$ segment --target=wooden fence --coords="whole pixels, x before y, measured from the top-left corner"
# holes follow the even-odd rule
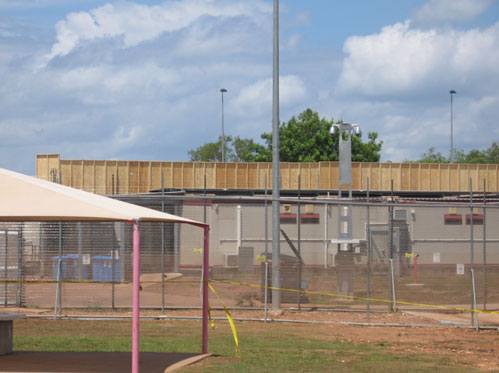
[[[163,175],[165,188],[194,189],[203,190],[206,181],[206,189],[217,189],[264,190],[266,178],[268,188],[272,188],[272,163],[188,162],[98,160],[61,160],[59,154],[38,154],[36,163],[37,177],[98,194],[123,194],[144,193],[161,188]],[[485,182],[487,192],[499,192],[499,165],[397,163],[367,163],[352,162],[352,190],[366,190],[368,178],[371,191],[390,191],[392,179],[394,191],[441,192],[468,192],[470,187],[469,182],[471,178],[474,191],[483,191]],[[298,163],[281,162],[281,190],[297,190],[300,176],[301,190],[338,190],[339,162]]]

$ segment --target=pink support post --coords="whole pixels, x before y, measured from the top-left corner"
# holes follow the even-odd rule
[[[204,225],[204,239],[203,262],[203,301],[202,308],[203,312],[202,319],[202,353],[207,355],[208,351],[208,295],[209,287],[208,289],[209,271],[209,227]]]
[[[140,307],[140,257],[140,228],[138,222],[133,222],[134,231],[133,232],[133,311],[132,334],[132,373],[139,373],[139,321],[140,317],[139,313]]]

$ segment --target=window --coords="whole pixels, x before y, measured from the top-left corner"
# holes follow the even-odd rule
[[[483,225],[484,218],[482,214],[473,214],[473,225]],[[466,217],[466,225],[470,225],[471,223],[471,214],[467,214]]]
[[[447,225],[462,225],[462,215],[460,214],[445,214],[444,217],[444,224]]]
[[[297,222],[297,218],[296,214],[287,213],[283,213],[281,214],[280,215],[280,223],[283,224],[296,224]]]
[[[319,224],[320,222],[320,216],[319,214],[311,213],[303,213],[305,214],[301,214],[301,224]]]

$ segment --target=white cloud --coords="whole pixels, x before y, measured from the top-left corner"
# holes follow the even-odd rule
[[[380,33],[362,37],[351,37],[345,42],[344,49],[346,55],[338,86],[339,92],[362,94],[376,96],[393,94],[421,92],[437,83],[448,87],[452,84],[464,84],[473,81],[477,85],[481,83],[499,83],[496,71],[499,64],[499,23],[483,30],[474,29],[467,31],[448,30],[444,31],[412,29],[408,21],[383,28]]]
[[[452,21],[469,21],[485,11],[493,4],[494,0],[429,0],[428,2],[414,12],[414,21],[419,24],[426,25],[437,24],[441,22]]]
[[[58,56],[65,56],[82,42],[100,38],[123,38],[123,47],[131,47],[145,41],[154,39],[163,33],[177,31],[187,27],[203,17],[217,17],[221,18],[228,17],[252,16],[262,13],[270,13],[271,9],[269,5],[261,1],[251,2],[218,1],[210,0],[186,0],[182,1],[167,1],[161,5],[149,6],[128,2],[123,2],[105,5],[87,12],[70,13],[65,20],[58,22],[56,26],[57,36],[57,42],[52,48],[51,53],[47,56],[48,60]]]
[[[267,111],[272,104],[273,86],[272,78],[269,78],[260,80],[241,89],[239,94],[234,101],[235,106],[241,113],[245,113],[252,116]],[[297,103],[301,100],[305,99],[307,91],[304,82],[300,77],[294,75],[280,76],[280,91],[279,93],[280,105],[284,107]]]

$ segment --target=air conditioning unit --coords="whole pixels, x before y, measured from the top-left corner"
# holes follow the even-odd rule
[[[394,210],[393,213],[393,219],[396,220],[407,220],[408,214],[407,210]]]
[[[289,204],[286,204],[282,205],[282,212],[285,213],[291,213],[292,211],[292,206]]]
[[[239,267],[238,266],[238,254],[236,253],[225,253],[224,256],[224,267],[229,268]]]

